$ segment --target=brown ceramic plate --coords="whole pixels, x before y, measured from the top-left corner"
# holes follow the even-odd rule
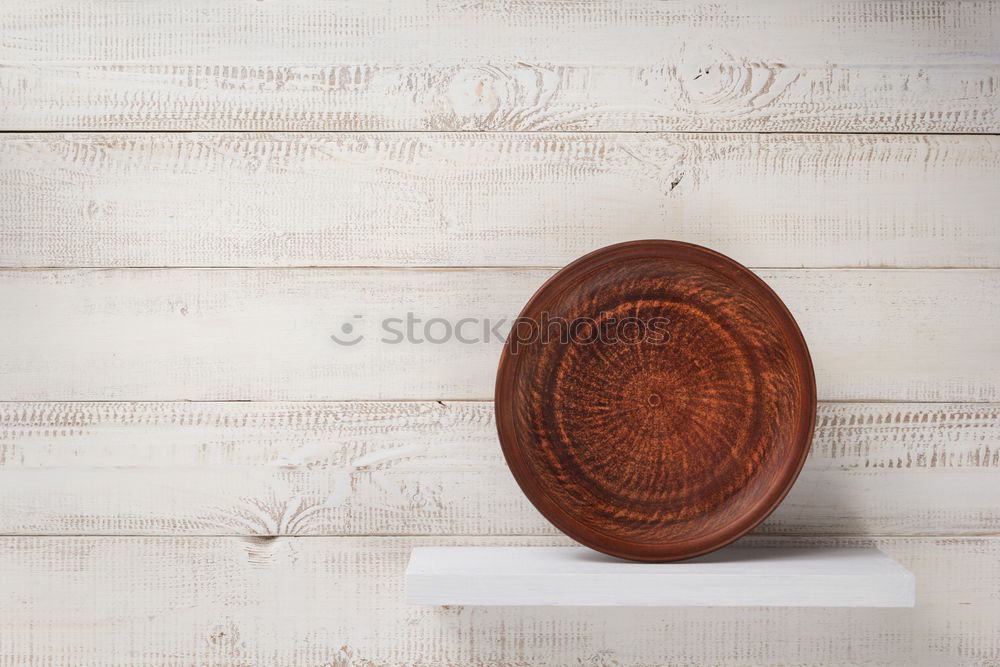
[[[612,555],[641,561],[671,561],[701,555],[730,543],[760,523],[779,504],[796,479],[809,449],[816,409],[814,374],[806,344],[788,309],[764,282],[737,262],[708,249],[684,243],[657,240],[629,242],[600,249],[570,264],[547,281],[527,303],[505,346],[500,363],[495,394],[499,438],[509,466],[528,499],[555,526],[582,544]]]

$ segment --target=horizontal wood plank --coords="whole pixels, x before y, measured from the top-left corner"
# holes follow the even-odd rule
[[[205,403],[0,403],[0,534],[164,534],[352,535],[381,534],[555,535],[559,533],[529,505],[505,466],[495,431],[492,402]],[[757,532],[773,534],[977,534],[1000,533],[1000,404],[925,404],[821,403],[811,452],[796,487]]]
[[[995,39],[1000,13],[995,3],[873,0],[802,3],[792,1],[711,3],[598,0],[580,3],[542,3],[520,0],[496,4],[447,0],[338,3],[334,12],[321,0],[251,4],[230,0],[195,7],[162,0],[128,4],[104,0],[82,4],[41,2],[11,3],[0,12],[0,98],[0,128],[9,130],[122,129],[167,130],[641,130],[923,132],[996,132],[1000,126],[1000,68]]]
[[[549,270],[219,269],[120,270],[0,270],[0,374],[0,400],[262,400],[491,399],[502,333],[537,287],[553,273]],[[759,270],[797,317],[813,356],[821,400],[993,401],[1000,399],[1000,313],[995,296],[1000,290],[1000,270],[825,270]]]
[[[995,664],[1000,658],[1000,539],[876,539],[873,544],[916,574],[918,604],[912,609],[612,608],[428,607],[405,604],[404,570],[412,546],[568,544],[561,538],[275,538],[0,538],[0,665],[260,665],[410,665],[415,664],[512,665],[793,664]],[[857,546],[871,543],[854,539],[770,540],[742,541],[755,546],[790,545]]]
[[[1000,187],[1000,141],[991,136],[646,134],[161,134],[13,134],[0,138],[0,267],[244,266],[560,266],[600,246],[640,238],[671,238],[708,246],[753,267],[1000,267]]]

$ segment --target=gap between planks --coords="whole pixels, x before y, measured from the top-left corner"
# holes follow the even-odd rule
[[[52,399],[0,399],[0,404],[21,404],[25,403],[40,404],[184,404],[279,404],[292,405],[308,403],[313,404],[346,404],[362,402],[367,403],[437,403],[443,407],[453,403],[492,403],[490,399],[476,398],[449,398],[420,397],[414,398],[342,399],[115,399],[70,399],[66,400]],[[965,405],[992,405],[998,401],[992,400],[952,400],[938,399],[934,400],[892,399],[860,399],[823,399],[817,404],[867,404],[871,405],[918,404],[938,405],[959,403]]]
[[[25,265],[14,267],[0,267],[0,272],[57,271],[161,271],[165,270],[212,271],[279,271],[294,270],[349,271],[453,272],[468,271],[558,271],[565,267],[560,265],[541,265],[533,266],[499,265],[406,266],[398,265],[321,265],[245,266],[168,265],[156,266],[47,266]],[[882,265],[848,266],[778,266],[745,265],[752,270],[809,271],[817,270],[837,271],[1000,271],[1000,267],[988,266],[921,266],[913,267]]]
[[[492,400],[480,398],[449,398],[419,397],[414,398],[342,399],[115,399],[42,399],[38,400],[24,399],[0,399],[0,404],[123,404],[219,404],[283,404],[287,405],[306,404],[346,404],[362,402],[367,403],[436,403],[444,407],[452,403],[492,403]],[[950,400],[938,399],[934,400],[892,399],[822,399],[817,404],[884,404],[888,405],[901,404],[938,404],[991,405],[998,402],[994,400]]]
[[[567,538],[561,532],[543,536],[536,533],[504,533],[500,534],[478,533],[453,533],[374,534],[368,533],[292,534],[216,533],[210,534],[194,533],[32,533],[0,532],[0,539],[65,539],[69,538],[100,539],[204,539],[237,538],[257,542],[284,539],[345,539],[385,540],[398,539],[449,539],[453,540],[506,539],[523,539]],[[987,539],[1000,538],[1000,532],[962,533],[903,533],[867,534],[779,532],[751,533],[721,548],[739,544],[748,538],[750,542],[757,540],[800,540],[804,542],[827,540],[870,542],[881,540],[894,540]]]
[[[76,129],[67,127],[66,129],[0,129],[0,135],[13,134],[50,134],[99,135],[112,133],[137,135],[148,134],[197,134],[201,135],[258,134],[372,134],[414,134],[505,135],[514,134],[527,135],[555,134],[578,135],[582,133],[600,135],[628,134],[633,135],[679,135],[694,134],[717,135],[800,135],[821,136],[825,135],[842,136],[942,136],[969,137],[1000,136],[1000,132],[938,131],[820,131],[795,130],[769,131],[734,130],[592,130],[568,129],[509,130],[499,129],[494,130],[408,129],[355,129],[307,129],[299,130],[277,129],[259,129],[249,130],[241,129],[219,130],[185,129],[143,129],[139,130],[118,128]]]

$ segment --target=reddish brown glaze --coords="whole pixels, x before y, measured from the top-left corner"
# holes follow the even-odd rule
[[[578,542],[612,555],[643,561],[679,560],[710,552],[740,537],[763,520],[781,501],[797,477],[809,448],[816,408],[814,375],[806,344],[791,314],[762,280],[734,261],[703,247],[671,241],[638,241],[602,248],[572,263],[544,284],[523,309],[520,322],[540,322],[532,339],[531,324],[516,327],[525,343],[517,344],[513,331],[501,357],[496,389],[497,427],[507,463],[528,498],[549,521]],[[577,325],[575,338],[567,340],[565,324],[587,317],[593,323]],[[547,342],[537,338],[541,328],[550,332]]]

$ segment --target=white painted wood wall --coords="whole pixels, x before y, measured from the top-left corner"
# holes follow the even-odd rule
[[[748,2],[371,0],[10,2],[0,4],[0,432],[0,665],[329,665],[1000,664],[1000,3],[872,0]],[[409,607],[401,576],[413,545],[567,545],[522,497],[505,468],[495,439],[490,402],[498,345],[334,345],[327,337],[354,314],[509,317],[553,270],[596,246],[648,236],[708,244],[754,268],[788,302],[812,346],[821,400],[813,453],[789,499],[744,544],[876,545],[917,574],[916,609],[610,609]]]

